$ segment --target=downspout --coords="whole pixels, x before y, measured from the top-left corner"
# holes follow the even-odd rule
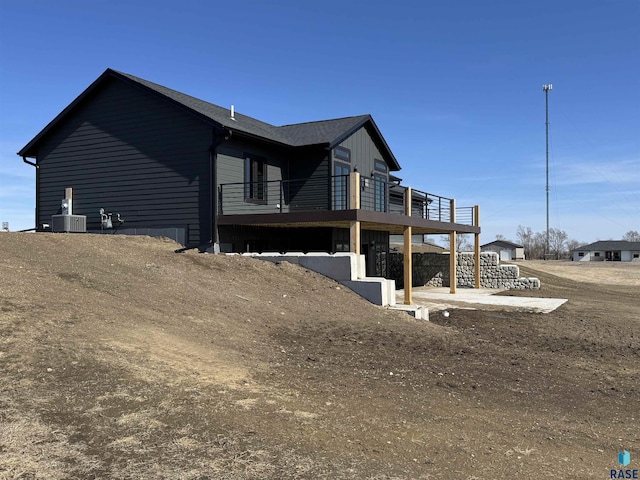
[[[201,239],[200,246],[188,246],[175,250],[175,253],[181,253],[192,249],[197,248],[202,252],[207,251],[210,247],[214,253],[219,253],[219,241],[215,223],[215,219],[218,209],[217,186],[217,148],[231,137],[232,132],[224,127],[222,131],[218,131],[214,128],[212,131],[212,142],[209,148],[209,206],[210,204],[209,213],[210,238],[206,244]]]
[[[217,166],[217,148],[223,143],[231,138],[232,133],[231,130],[223,129],[222,132],[217,132],[214,128],[213,133],[213,140],[209,152],[209,166],[210,178],[209,185],[210,207],[210,227],[211,231],[210,238],[210,244],[215,253],[219,253],[219,239],[215,219],[218,211]]]
[[[35,203],[35,230],[38,231],[39,213],[39,185],[40,181],[39,174],[39,166],[37,163],[27,160],[27,156],[22,156],[23,162],[32,166],[36,168],[35,187],[36,194]]]

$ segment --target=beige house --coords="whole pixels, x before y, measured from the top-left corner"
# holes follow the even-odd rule
[[[523,246],[506,240],[496,240],[481,246],[481,251],[486,252],[494,252],[498,254],[501,261],[520,260],[525,260],[524,248]]]

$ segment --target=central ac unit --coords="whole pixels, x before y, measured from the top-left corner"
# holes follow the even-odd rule
[[[86,233],[86,216],[82,215],[52,215],[52,223],[51,227],[53,232],[80,233]]]

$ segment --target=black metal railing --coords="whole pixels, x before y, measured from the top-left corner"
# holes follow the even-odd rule
[[[475,211],[475,207],[457,207],[456,212],[455,223],[460,223],[458,224],[477,226],[475,224],[476,220]]]
[[[220,185],[218,192],[218,214],[223,215],[271,213],[282,213],[352,209],[351,200],[351,175],[346,175],[325,177],[315,177],[304,179],[229,183]],[[364,177],[360,176],[360,209],[402,215],[407,214],[405,205],[408,187],[389,182],[382,176]],[[474,207],[464,207],[456,208],[455,221],[451,211],[452,199],[414,189],[411,189],[411,216],[442,222],[453,222],[468,225],[474,225]]]
[[[313,177],[305,179],[264,181],[258,182],[244,182],[221,184],[218,191],[218,213],[222,215],[271,213],[288,213],[298,211],[338,210],[350,208],[349,203],[349,175],[330,177]]]
[[[408,191],[407,187],[375,178],[361,178],[361,209],[379,211],[402,215],[406,215],[406,199]],[[410,216],[444,222],[452,222],[451,209],[451,199],[411,188],[411,209]]]
[[[383,212],[389,212],[389,183],[381,176],[368,177],[360,176],[360,208],[364,210]]]

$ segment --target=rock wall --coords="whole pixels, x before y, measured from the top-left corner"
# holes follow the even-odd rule
[[[524,278],[519,276],[519,267],[515,265],[500,265],[499,256],[494,252],[480,252],[480,267],[481,273],[480,284],[482,288],[535,289],[540,288],[540,281],[536,278]],[[413,286],[429,286],[446,287],[450,286],[449,253],[413,253]],[[457,257],[457,287],[475,287],[475,263],[474,254],[470,252],[458,252]],[[398,288],[404,288],[403,267],[403,253],[390,253],[389,258],[389,270],[390,278],[395,280]]]

